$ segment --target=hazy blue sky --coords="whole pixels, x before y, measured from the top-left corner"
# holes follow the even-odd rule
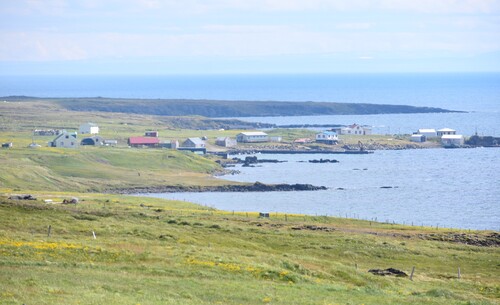
[[[0,74],[163,74],[196,73],[331,73],[354,72],[500,71],[500,0],[163,0],[0,0]]]

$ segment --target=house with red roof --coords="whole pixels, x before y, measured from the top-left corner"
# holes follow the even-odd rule
[[[128,145],[132,147],[144,147],[142,146],[151,147],[158,147],[160,142],[158,137],[149,137],[139,136],[137,137],[130,137],[128,140]]]

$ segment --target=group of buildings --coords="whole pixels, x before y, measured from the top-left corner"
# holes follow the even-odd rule
[[[425,142],[430,139],[439,139],[442,145],[446,147],[456,147],[463,146],[465,140],[463,135],[457,134],[456,130],[449,128],[443,128],[438,130],[434,129],[420,129],[415,133],[411,136],[410,141],[415,142]]]

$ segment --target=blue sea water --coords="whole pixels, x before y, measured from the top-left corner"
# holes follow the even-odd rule
[[[325,215],[418,225],[472,229],[500,230],[500,148],[477,148],[475,149],[432,149],[393,151],[377,151],[373,154],[359,155],[258,155],[258,158],[277,159],[287,163],[265,163],[257,167],[238,167],[242,174],[223,177],[225,179],[247,182],[280,183],[307,183],[326,186],[330,189],[323,191],[301,192],[197,193],[149,194],[149,196],[189,201],[224,210],[296,213],[314,215]],[[319,158],[337,159],[340,163],[312,164],[306,161]]]

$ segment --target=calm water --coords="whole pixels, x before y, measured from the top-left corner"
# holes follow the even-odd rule
[[[243,173],[223,178],[233,180],[248,182],[260,181],[266,183],[308,183],[327,186],[330,190],[311,192],[232,193],[198,193],[152,194],[150,196],[190,201],[224,210],[299,213],[314,215],[329,215],[353,217],[410,224],[445,227],[500,230],[500,148],[479,148],[477,149],[435,149],[392,151],[379,151],[369,155],[260,155],[259,158],[270,158],[289,161],[287,163],[267,164],[254,168],[244,167],[238,168]],[[323,164],[314,164],[297,162],[321,158],[335,158],[341,163]],[[381,186],[393,186],[387,190]]]

